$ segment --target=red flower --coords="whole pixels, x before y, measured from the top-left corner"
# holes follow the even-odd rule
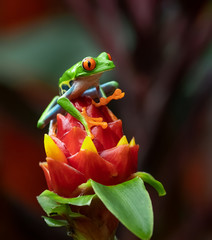
[[[73,196],[73,192],[80,184],[84,183],[90,178],[97,182],[106,185],[112,185],[120,183],[127,180],[132,173],[136,172],[137,168],[137,155],[139,146],[135,144],[134,137],[129,144],[126,138],[123,134],[122,129],[122,121],[117,119],[106,106],[95,107],[90,98],[81,97],[73,101],[72,102],[78,110],[82,112],[86,109],[86,111],[88,118],[99,118],[95,120],[103,121],[98,125],[91,127],[92,139],[88,136],[82,124],[68,113],[66,116],[59,114],[57,116],[57,122],[50,130],[49,135],[45,135],[45,139],[44,141],[47,158],[46,157],[47,162],[40,163],[45,175],[49,189],[64,197],[69,197]]]

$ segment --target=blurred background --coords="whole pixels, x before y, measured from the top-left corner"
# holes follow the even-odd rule
[[[36,239],[67,239],[64,229],[52,229],[46,226],[41,218],[42,212],[35,197],[47,188],[43,173],[37,164],[45,159],[43,144],[43,136],[47,129],[43,131],[36,129],[36,122],[48,103],[58,92],[58,80],[65,70],[88,55],[96,56],[103,51],[110,52],[117,69],[104,75],[102,81],[115,80],[119,82],[121,89],[127,93],[124,99],[110,103],[110,108],[123,122],[124,131],[129,140],[133,135],[140,146],[139,159],[139,170],[148,172],[163,183],[167,192],[165,197],[159,198],[154,190],[148,187],[153,203],[155,218],[153,240],[212,240],[212,38],[212,2],[208,0],[197,1],[185,0],[106,0],[58,0],[1,0],[0,5],[0,112],[1,116],[0,125],[1,129],[0,140],[0,190],[1,206],[0,233],[1,239],[31,240]],[[117,234],[120,240],[134,240],[138,239],[121,226]]]

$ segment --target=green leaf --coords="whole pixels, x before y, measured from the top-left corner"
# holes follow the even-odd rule
[[[85,217],[84,215],[78,213],[72,212],[70,206],[69,208],[69,204],[80,206],[90,205],[90,204],[92,200],[95,195],[88,195],[82,196],[75,198],[65,198],[61,197],[54,193],[48,190],[46,190],[38,196],[37,199],[39,203],[48,216],[62,216],[67,215],[72,218]]]
[[[48,216],[53,215],[57,215],[57,209],[60,212],[61,209],[60,208],[61,205],[56,202],[48,197],[44,195],[41,194],[41,195],[37,197],[37,199],[39,203]]]
[[[122,184],[111,186],[105,186],[98,183],[92,180],[91,183],[94,190],[97,195],[101,200],[110,212],[116,216],[120,222],[128,228],[132,232],[138,237],[145,240],[150,239],[153,229],[153,213],[151,201],[148,193],[145,188],[144,184],[141,178],[137,177],[129,181],[123,182]]]
[[[44,216],[43,217],[47,225],[51,227],[59,227],[68,226],[68,222],[65,220],[59,220],[51,218]]]
[[[59,196],[55,193],[48,190],[45,190],[38,198],[38,200],[39,202],[39,198],[45,197],[50,199],[57,203],[65,204],[69,204],[73,205],[80,206],[90,205],[92,200],[95,196],[95,194],[91,195],[86,195],[73,198],[66,198]]]
[[[159,196],[163,196],[166,195],[166,192],[161,182],[157,181],[153,176],[148,173],[144,172],[138,172],[134,174],[136,175],[134,176],[136,176],[140,177],[143,181],[149,184],[158,192]]]
[[[74,218],[86,218],[85,215],[83,215],[79,213],[70,211],[69,215],[68,213],[69,217]]]

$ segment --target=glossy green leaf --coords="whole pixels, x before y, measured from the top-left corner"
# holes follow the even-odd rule
[[[47,225],[51,227],[59,227],[68,226],[68,222],[65,220],[59,220],[43,216],[44,219]]]
[[[148,192],[146,191],[142,178],[137,177],[129,181],[123,182],[122,184],[111,186],[105,186],[98,183],[92,180],[91,183],[94,190],[97,195],[101,200],[110,212],[116,216],[120,222],[128,228],[132,232],[138,237],[144,240],[150,239],[153,229],[153,213],[151,201]]]
[[[48,215],[52,216],[57,215],[61,216],[65,215],[69,215],[71,212],[69,211],[71,211],[69,206],[66,204],[67,205],[63,204],[58,204],[60,205],[52,209],[52,212]]]
[[[39,200],[39,199],[44,197],[49,199],[57,203],[65,204],[69,204],[73,205],[80,206],[90,205],[92,200],[95,196],[95,194],[91,195],[86,195],[73,198],[66,198],[59,196],[55,193],[51,191],[47,190],[45,190],[38,198],[38,202]]]
[[[166,192],[161,182],[157,181],[153,176],[148,173],[144,172],[138,172],[134,174],[136,175],[134,176],[136,176],[140,177],[143,181],[149,184],[158,192],[159,196],[163,196],[166,195]]]
[[[57,215],[57,211],[61,211],[63,209],[60,209],[61,205],[56,202],[48,197],[44,195],[41,194],[41,195],[37,197],[37,199],[39,203],[48,216],[53,215]]]
[[[85,217],[85,216],[81,214],[76,212],[72,212],[70,206],[67,204],[60,204],[60,205],[52,209],[51,213],[47,215],[51,216],[55,216],[59,215],[60,216],[64,216],[66,215],[70,217],[70,218],[74,218]]]
[[[75,205],[79,206],[90,205],[91,202],[95,194],[93,195],[82,196],[75,198],[65,198],[61,197],[54,193],[48,190],[45,190],[44,192],[37,197],[37,199],[39,203],[48,216],[62,216],[66,215],[72,218],[86,217],[83,215],[78,213],[72,212],[70,207],[69,204]]]

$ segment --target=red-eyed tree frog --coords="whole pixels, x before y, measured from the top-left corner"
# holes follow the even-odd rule
[[[43,113],[38,121],[37,126],[39,128],[43,128],[52,120],[56,118],[57,113],[65,111],[69,113],[83,124],[88,134],[89,132],[88,125],[84,118],[81,114],[74,106],[70,101],[82,95],[87,95],[93,98],[107,97],[105,93],[110,92],[114,90],[118,87],[118,83],[114,81],[109,82],[102,85],[99,84],[99,80],[103,72],[112,70],[115,66],[109,53],[103,52],[96,58],[91,57],[87,57],[80,61],[64,72],[64,74],[60,77],[59,82],[59,90],[60,96],[55,96]]]

